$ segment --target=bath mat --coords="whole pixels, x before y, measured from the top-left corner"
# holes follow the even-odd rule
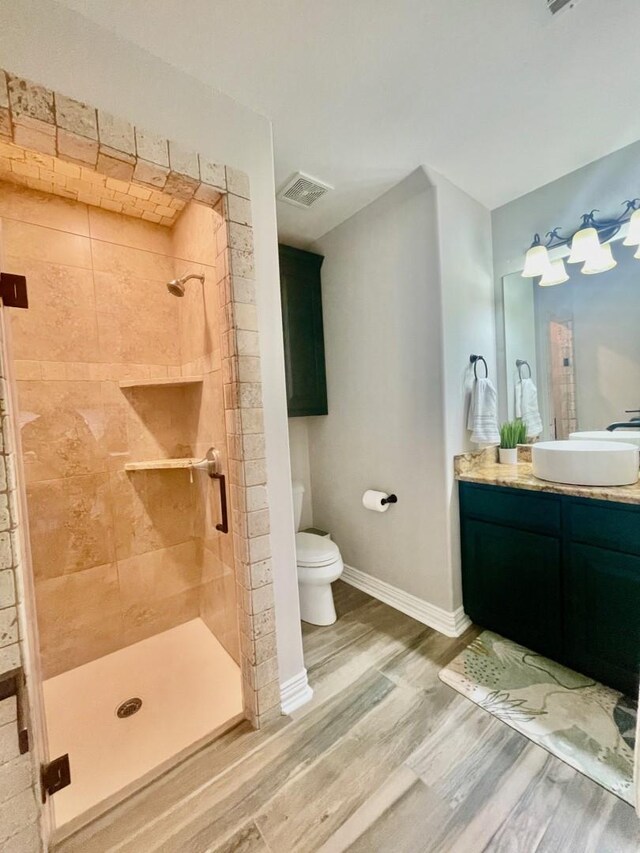
[[[484,631],[438,675],[441,680],[472,701],[560,759],[630,804],[634,804],[633,770],[637,703],[618,692],[560,665],[490,631]]]

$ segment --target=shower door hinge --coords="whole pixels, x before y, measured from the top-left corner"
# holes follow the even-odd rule
[[[56,793],[60,790],[70,785],[71,781],[69,755],[65,754],[53,760],[46,764],[41,765],[41,773],[42,803],[46,802],[46,798]]]
[[[27,280],[25,276],[8,273],[0,273],[0,298],[2,299],[3,305],[7,307],[28,308]]]

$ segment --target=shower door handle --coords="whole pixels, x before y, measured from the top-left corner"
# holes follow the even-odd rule
[[[213,473],[211,478],[218,480],[220,484],[220,498],[221,516],[222,518],[221,523],[216,524],[216,529],[224,534],[228,533],[228,516],[226,490],[226,479],[224,474],[217,473]]]

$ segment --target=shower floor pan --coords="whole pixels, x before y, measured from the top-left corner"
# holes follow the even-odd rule
[[[134,783],[191,746],[228,727],[242,718],[242,697],[240,669],[203,622],[197,618],[43,682],[50,756],[69,753],[72,784],[52,797],[56,827],[61,827]]]

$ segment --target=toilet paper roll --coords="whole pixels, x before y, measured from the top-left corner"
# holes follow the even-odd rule
[[[362,499],[363,506],[367,509],[378,512],[386,512],[389,508],[389,503],[382,503],[383,499],[385,500],[388,498],[388,494],[380,491],[368,490],[364,492]]]

